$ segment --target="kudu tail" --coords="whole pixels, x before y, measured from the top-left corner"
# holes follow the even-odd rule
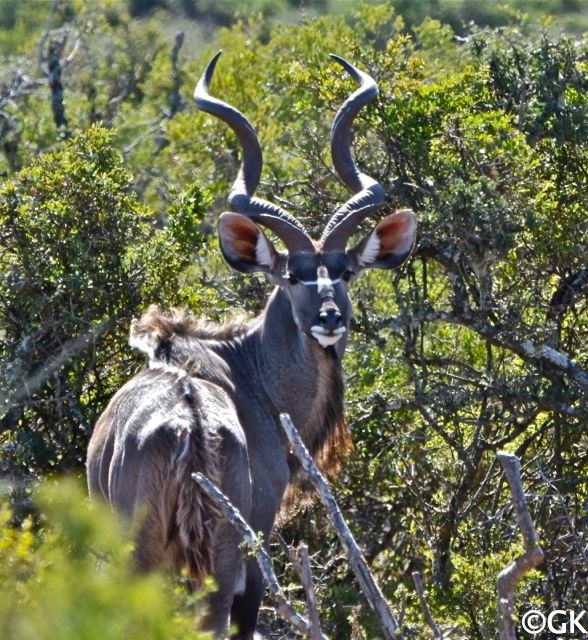
[[[205,576],[210,575],[213,568],[214,533],[220,514],[218,507],[199,487],[192,477],[193,473],[200,472],[216,483],[218,478],[218,466],[216,453],[217,445],[213,437],[203,429],[185,429],[180,436],[182,445],[176,461],[176,475],[179,487],[176,514],[176,546],[180,554],[178,560],[180,564],[187,566],[189,574],[195,588],[200,587]]]

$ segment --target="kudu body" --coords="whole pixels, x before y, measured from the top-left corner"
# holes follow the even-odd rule
[[[107,498],[118,511],[140,520],[135,553],[139,568],[148,569],[169,556],[179,565],[187,565],[195,582],[211,572],[219,588],[210,598],[208,624],[219,637],[226,633],[230,621],[238,638],[253,638],[263,586],[255,561],[243,559],[236,531],[218,517],[216,507],[201,494],[189,475],[200,470],[214,479],[255,530],[262,532],[267,542],[283,495],[296,470],[279,424],[279,413],[288,412],[312,454],[321,462],[348,437],[343,417],[343,387],[341,363],[351,314],[347,283],[368,267],[395,268],[413,251],[416,223],[409,209],[388,216],[354,248],[346,249],[346,242],[362,220],[385,205],[384,188],[357,169],[350,152],[350,129],[357,112],[378,93],[374,80],[340,58],[336,58],[361,86],[341,106],[333,124],[331,146],[335,171],[354,195],[332,217],[319,241],[312,240],[298,221],[276,205],[254,197],[263,164],[256,134],[241,112],[210,95],[208,87],[219,55],[210,62],[194,93],[197,106],[223,120],[235,131],[243,150],[242,166],[229,196],[231,211],[220,216],[219,235],[223,256],[232,267],[243,272],[261,271],[276,285],[262,314],[248,326],[212,330],[198,325],[191,316],[177,311],[167,318],[153,308],[131,328],[131,343],[149,355],[149,368],[135,376],[114,397],[96,425],[88,450],[87,468],[90,494]],[[270,230],[284,242],[287,251],[277,251],[259,225]]]

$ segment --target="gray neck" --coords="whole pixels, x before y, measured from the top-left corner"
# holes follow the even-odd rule
[[[343,391],[341,361],[333,346],[325,349],[313,338],[305,335],[296,325],[287,295],[278,287],[273,292],[260,319],[244,341],[251,343],[246,351],[255,359],[256,373],[275,411],[288,413],[302,436],[312,454],[320,444],[343,419]]]

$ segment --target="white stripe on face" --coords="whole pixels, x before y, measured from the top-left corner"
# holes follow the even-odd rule
[[[316,286],[320,288],[324,288],[327,287],[332,286],[341,282],[341,278],[339,278],[332,280],[329,278],[317,278],[317,280],[311,281],[305,281],[301,280],[300,283],[306,286]]]
[[[332,280],[329,275],[327,268],[322,265],[320,265],[317,270],[317,279],[314,281],[302,281],[300,282],[306,286],[317,286],[319,290],[327,288],[332,288],[334,284],[340,283],[341,279],[339,278]]]
[[[286,271],[282,276],[283,280],[288,280],[293,276],[296,283],[297,284],[310,287],[311,286],[316,286],[319,292],[331,289],[336,285],[343,281],[343,277],[332,279],[329,274],[327,267],[323,265],[319,265],[317,268],[317,272],[316,279],[312,280],[306,280],[296,276],[292,271]]]

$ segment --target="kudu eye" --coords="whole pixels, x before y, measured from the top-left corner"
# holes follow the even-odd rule
[[[349,282],[355,274],[355,272],[349,269],[345,269],[347,270],[344,270],[341,276],[341,277],[345,282]]]
[[[287,272],[284,276],[284,277],[288,282],[289,284],[294,285],[298,283],[299,283],[299,278],[298,278],[291,272]]]

